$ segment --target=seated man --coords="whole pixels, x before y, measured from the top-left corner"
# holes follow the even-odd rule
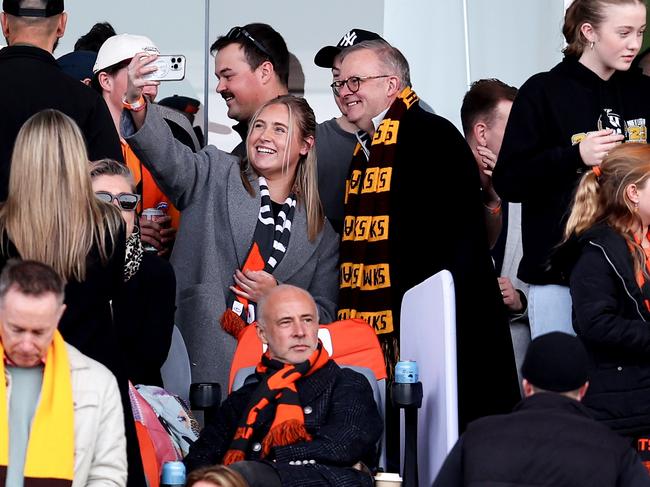
[[[349,369],[341,368],[330,358],[318,339],[319,319],[315,303],[309,293],[294,286],[279,285],[258,303],[257,334],[268,347],[256,369],[256,381],[232,393],[221,406],[214,421],[205,428],[185,460],[188,471],[207,465],[223,463],[240,472],[251,486],[373,485],[371,475],[351,467],[359,462],[373,464],[376,458],[376,444],[382,430],[382,421],[373,398],[371,387],[363,376]]]
[[[3,485],[16,486],[41,484],[80,487],[88,485],[125,486],[127,477],[127,468],[123,413],[116,380],[104,366],[80,353],[77,349],[65,343],[57,329],[58,322],[65,309],[62,280],[49,266],[33,261],[12,261],[6,265],[0,276],[0,350],[5,358],[0,363],[5,380],[0,382],[0,446],[0,478]]]
[[[471,423],[450,453],[440,471],[432,487],[447,487],[473,485],[532,486],[620,486],[633,487],[650,486],[650,477],[629,442],[592,418],[586,408],[580,404],[589,385],[587,380],[588,360],[586,351],[578,338],[559,332],[553,332],[537,338],[531,342],[522,366],[524,398],[511,414],[483,418]]]

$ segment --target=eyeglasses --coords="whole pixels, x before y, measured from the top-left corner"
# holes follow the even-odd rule
[[[140,195],[131,193],[123,192],[116,195],[106,191],[98,191],[94,193],[98,199],[106,203],[112,204],[115,199],[122,210],[129,211],[133,211],[136,209],[137,205],[140,200]]]
[[[332,89],[335,95],[339,96],[339,90],[345,85],[347,86],[351,93],[356,93],[360,88],[361,82],[366,80],[373,79],[383,78],[393,76],[391,75],[378,75],[376,76],[366,76],[362,77],[358,76],[353,76],[347,79],[334,81],[330,86]]]
[[[243,36],[248,40],[260,51],[269,58],[269,59],[273,64],[273,57],[267,48],[261,43],[256,40],[246,29],[242,27],[236,26],[231,29],[226,36],[227,39],[234,40],[238,39]]]

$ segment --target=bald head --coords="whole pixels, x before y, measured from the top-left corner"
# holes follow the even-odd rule
[[[261,341],[267,345],[271,358],[287,363],[297,364],[307,360],[316,349],[318,344],[318,337],[319,319],[316,303],[308,292],[300,288],[289,285],[281,285],[272,289],[258,304],[257,334]]]

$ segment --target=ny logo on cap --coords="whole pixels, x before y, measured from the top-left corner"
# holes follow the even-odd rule
[[[357,37],[357,35],[355,31],[350,31],[350,32],[344,35],[339,44],[339,47],[348,47],[354,45]]]

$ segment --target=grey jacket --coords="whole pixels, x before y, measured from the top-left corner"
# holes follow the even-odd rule
[[[177,277],[176,320],[187,346],[192,366],[192,381],[227,383],[230,365],[237,341],[221,329],[219,319],[224,310],[235,269],[241,268],[250,247],[260,207],[259,187],[256,179],[250,181],[257,195],[251,197],[240,180],[239,159],[210,145],[196,153],[174,139],[167,125],[155,110],[147,110],[145,124],[135,134],[130,114],[122,115],[122,133],[136,154],[149,170],[161,189],[181,212],[181,221],[171,259]],[[323,230],[313,242],[308,241],[306,215],[303,206],[299,204],[296,210],[287,252],[273,275],[280,282],[294,285],[308,290],[317,302],[322,324],[335,320],[338,293],[338,237],[327,221]]]

